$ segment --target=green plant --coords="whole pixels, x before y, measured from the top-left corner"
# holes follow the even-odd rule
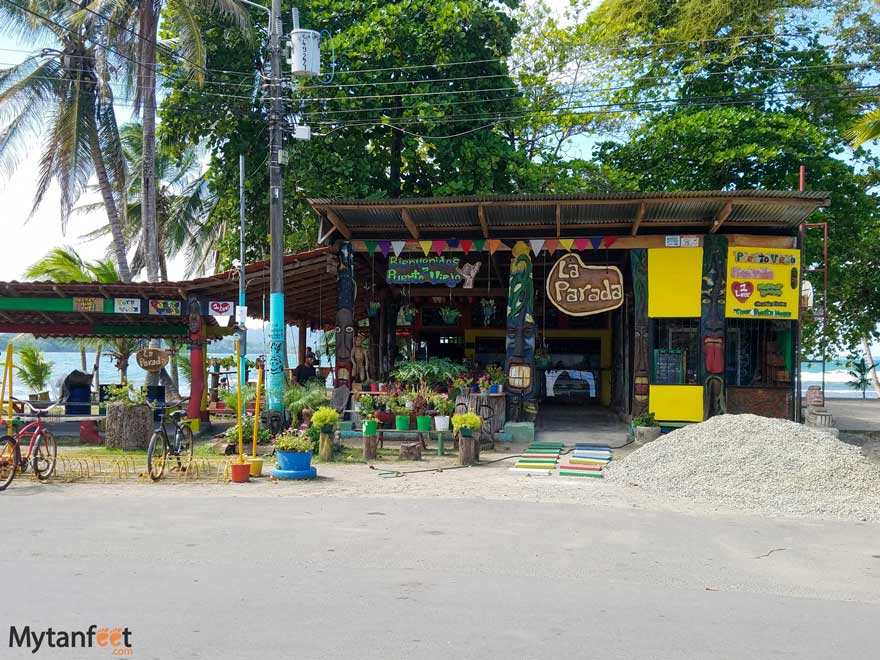
[[[139,405],[147,403],[146,393],[143,388],[137,388],[130,384],[117,385],[108,385],[106,401],[109,403],[121,403],[131,406]]]
[[[390,375],[401,383],[407,385],[425,388],[447,383],[456,377],[465,373],[465,367],[445,358],[432,358],[428,360],[412,360],[398,363]]]
[[[16,350],[18,357],[18,363],[15,367],[18,376],[33,392],[37,393],[46,390],[51,373],[53,363],[46,360],[42,351],[34,344],[24,344]]]
[[[256,400],[256,385],[246,385],[242,392],[242,405],[246,410],[248,405]],[[236,411],[238,410],[238,397],[236,389],[231,389],[221,395],[226,406]]]
[[[253,435],[255,418],[251,415],[245,415],[242,420],[242,433],[245,443],[252,441]],[[231,442],[238,442],[238,425],[236,424],[224,431],[223,436]],[[258,443],[268,443],[271,439],[271,435],[268,429],[262,424],[258,430]]]
[[[454,410],[455,406],[455,402],[446,395],[436,395],[431,398],[431,401],[437,414],[441,416],[449,416]]]
[[[453,416],[451,421],[455,432],[458,432],[462,429],[467,429],[476,430],[482,427],[482,419],[476,413],[469,412],[465,413],[460,413]]]
[[[315,410],[324,405],[328,402],[327,391],[323,383],[319,382],[311,382],[304,385],[297,385],[293,386],[285,393],[284,402],[293,417],[299,418],[305,408]]]
[[[375,411],[373,397],[365,394],[358,398],[359,407],[361,415],[368,416],[372,414]]]
[[[503,368],[497,365],[489,365],[486,370],[486,376],[489,380],[490,384],[495,385],[504,385],[507,381],[507,376]]]
[[[315,454],[319,454],[320,438],[320,429],[317,427],[310,427],[304,430],[305,437],[308,437],[311,444],[311,451]]]
[[[327,426],[333,426],[337,423],[339,415],[336,410],[328,406],[320,406],[314,413],[312,417],[312,426],[319,428]]]
[[[636,417],[632,420],[632,427],[652,427],[657,426],[654,414],[649,412],[650,413],[644,413]]]
[[[864,358],[859,358],[861,359],[852,361],[848,364],[849,368],[848,374],[852,379],[847,384],[854,389],[861,391],[863,400],[866,398],[866,391],[871,385],[871,379],[870,375],[871,371],[875,369],[876,365],[868,365]]]
[[[298,430],[288,429],[275,437],[272,441],[277,451],[287,451],[299,453],[303,453],[313,451],[313,445],[312,440],[307,433]]]

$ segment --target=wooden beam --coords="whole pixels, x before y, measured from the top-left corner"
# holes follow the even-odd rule
[[[561,205],[556,203],[555,210],[555,215],[556,235],[557,239],[561,237]]]
[[[407,208],[402,208],[401,211],[402,220],[407,229],[412,237],[417,240],[420,238],[420,233],[418,228],[416,224],[413,220],[409,211]]]
[[[489,238],[489,229],[484,207],[485,206],[480,205],[477,210],[481,229],[484,238]]]
[[[639,228],[646,215],[647,207],[646,203],[640,203],[635,219],[633,223],[631,232],[631,236],[636,236]]]
[[[716,216],[712,224],[710,231],[712,234],[716,233],[721,226],[731,215],[733,208],[733,203],[729,200],[721,209]]]
[[[340,216],[329,208],[326,212],[327,217],[333,226],[344,238],[349,239],[351,238],[351,231]]]

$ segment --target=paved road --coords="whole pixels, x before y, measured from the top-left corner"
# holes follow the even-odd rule
[[[83,486],[50,496],[33,487],[0,494],[2,596],[0,606],[2,658],[98,658],[110,656],[108,650],[8,650],[8,625],[81,629],[91,624],[128,626],[136,658],[236,660],[264,658],[389,660],[432,659],[622,658],[647,659],[876,658],[880,607],[880,526],[865,524],[770,521],[752,517],[710,517],[569,505],[473,500],[205,496],[195,488],[158,492],[135,486],[109,499]]]

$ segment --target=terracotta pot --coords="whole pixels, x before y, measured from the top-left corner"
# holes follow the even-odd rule
[[[235,483],[244,483],[249,481],[251,469],[250,463],[243,463],[239,464],[234,464],[230,465],[231,477],[231,481]]]

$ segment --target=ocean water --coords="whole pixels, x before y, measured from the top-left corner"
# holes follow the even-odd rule
[[[861,393],[848,385],[850,378],[845,363],[838,361],[829,361],[826,365],[825,384],[827,397],[842,398],[861,398]],[[53,400],[58,398],[63,380],[71,371],[81,368],[80,356],[79,352],[51,352],[44,355],[53,364],[50,388]],[[802,381],[804,394],[808,385],[822,385],[822,365],[817,363],[802,363]],[[119,384],[119,372],[114,366],[111,358],[102,356],[100,367],[100,384]],[[143,385],[146,373],[131,358],[128,369],[128,380],[135,386]],[[16,380],[13,391],[16,397],[26,397],[29,391]],[[189,391],[189,383],[181,373],[180,378],[181,395],[187,396]],[[90,350],[87,354],[87,364],[90,370],[94,362],[94,352]],[[879,398],[870,387],[867,392],[867,398]],[[250,360],[256,359],[260,354],[247,354]],[[210,357],[227,357],[227,354],[211,354]]]

